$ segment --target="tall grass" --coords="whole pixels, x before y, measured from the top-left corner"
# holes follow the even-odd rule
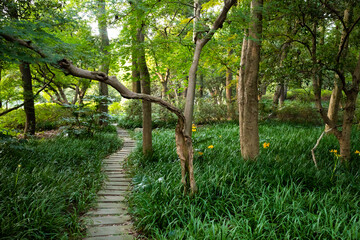
[[[359,156],[354,154],[352,163],[348,167],[339,165],[333,175],[334,157],[328,150],[337,148],[336,141],[332,136],[325,136],[316,151],[319,169],[315,170],[311,157],[310,151],[322,131],[321,127],[275,123],[267,123],[260,126],[260,143],[271,143],[267,149],[261,147],[260,155],[256,162],[245,162],[240,157],[238,134],[238,126],[229,124],[198,127],[194,135],[195,159],[195,175],[199,190],[198,194],[192,198],[182,195],[180,179],[180,164],[175,152],[174,135],[173,130],[156,130],[153,135],[154,148],[155,152],[152,158],[144,159],[139,148],[131,157],[135,186],[130,199],[132,214],[136,217],[136,228],[149,237],[156,239],[360,239],[360,201]],[[360,138],[360,131],[354,131],[354,140]],[[355,145],[353,151],[360,148],[359,142],[354,141]],[[211,144],[215,148],[208,148]]]
[[[0,239],[56,239],[81,238],[84,226],[80,223],[79,218],[91,205],[94,201],[105,175],[101,172],[102,158],[119,148],[121,142],[113,131],[112,133],[97,133],[91,138],[76,139],[72,138],[57,138],[48,140],[40,139],[34,139],[23,141],[2,138],[0,152]]]

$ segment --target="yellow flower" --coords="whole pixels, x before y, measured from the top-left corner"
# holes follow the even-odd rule
[[[203,152],[198,152],[198,153],[201,157],[203,154]]]
[[[196,128],[195,124],[192,124],[192,128]]]
[[[337,150],[336,149],[332,149],[331,151],[330,149],[330,152],[335,153],[337,153]]]
[[[268,143],[264,142],[263,144],[263,148],[265,148],[265,149],[269,147],[270,145],[270,143]]]
[[[215,146],[211,145],[207,147],[210,149],[215,148],[213,147]]]
[[[356,150],[355,153],[355,154],[359,154],[360,156],[360,151]]]
[[[194,128],[193,127],[192,132],[196,132],[196,128]]]
[[[221,134],[220,136],[219,134],[219,138],[222,138]]]
[[[21,164],[19,164],[18,167],[19,169],[21,166]]]

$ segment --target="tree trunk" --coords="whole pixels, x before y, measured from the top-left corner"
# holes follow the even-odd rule
[[[341,157],[343,161],[347,161],[350,160],[351,152],[351,133],[354,116],[356,107],[356,102],[358,93],[358,89],[357,91],[353,91],[347,95],[347,97],[344,110],[344,115],[342,125],[342,130],[341,137],[337,140],[339,140],[340,150]]]
[[[143,26],[137,30],[137,40],[139,44],[138,49],[138,61],[141,83],[141,87],[142,93],[150,95],[151,91],[150,86],[150,77],[146,61],[145,55],[145,51],[142,45],[144,41],[144,37]],[[152,129],[151,106],[151,102],[144,100],[142,101],[143,121],[143,151],[144,155],[148,155],[152,154]]]
[[[105,0],[98,0],[98,12],[97,16],[99,32],[101,39],[101,50],[104,57],[103,58],[103,63],[100,67],[100,71],[104,72],[108,75],[110,62],[109,56],[110,57],[108,50],[106,49],[109,45],[109,41],[107,29],[107,20],[106,11],[105,6],[106,8],[106,4]],[[108,102],[106,98],[108,97],[108,88],[107,84],[100,82],[99,85],[99,95],[105,98],[101,99],[99,103],[98,110],[101,114],[99,124],[103,126],[107,125]]]
[[[226,99],[228,120],[234,119],[233,118],[235,113],[232,105],[232,85],[233,75],[231,70],[227,68],[226,73]],[[231,56],[232,52],[233,54],[233,49],[232,49],[228,51],[228,56]]]
[[[203,74],[200,74],[200,79],[199,77],[200,82],[200,86],[199,91],[200,98],[202,98],[204,94],[204,78]]]
[[[258,77],[260,58],[260,49],[262,29],[262,0],[252,0],[251,4],[252,16],[252,22],[249,29],[249,38],[247,41],[247,48],[242,53],[246,54],[245,63],[241,62],[239,89],[239,117],[240,137],[241,155],[246,160],[250,159],[254,160],[257,156],[259,152],[258,116]],[[242,42],[246,44],[246,40]]]
[[[167,96],[168,94],[167,95],[168,89],[168,82],[170,75],[170,70],[171,69],[167,68],[165,75],[166,76],[161,78],[162,90],[162,98],[168,98],[169,100],[169,96]]]
[[[342,87],[340,83],[338,75],[335,76],[334,87],[331,96],[327,115],[331,121],[334,121],[335,125],[338,121],[338,113],[340,106],[340,102],[342,95]],[[347,54],[348,44],[348,39],[346,40],[345,39],[347,32],[345,29],[343,29],[339,45],[339,51],[344,41],[347,41],[345,43],[342,55],[345,58]],[[344,16],[343,20],[346,25],[351,21],[352,17],[352,13],[351,9],[346,9],[344,12]],[[329,125],[325,125],[325,130],[326,130],[330,129]],[[343,75],[343,69],[340,69],[340,70]]]
[[[265,96],[267,89],[267,85],[264,83],[260,83],[260,92],[258,93],[259,95],[257,96],[259,96],[258,98],[259,102],[264,94]]]
[[[35,114],[34,99],[32,85],[32,79],[30,69],[30,65],[27,63],[21,63],[20,66],[20,70],[22,77],[23,92],[24,100],[24,109],[26,116],[26,120],[25,125],[24,132],[25,136],[27,134],[34,135],[35,133],[36,121]]]
[[[0,85],[1,83],[2,78],[1,80],[1,78],[2,68],[0,65]],[[2,108],[2,103],[1,94],[0,97],[0,108]],[[0,95],[1,93],[1,86],[0,88]]]
[[[202,43],[199,38],[198,27],[199,22],[200,18],[201,5],[200,0],[194,0],[194,10],[193,31],[193,40],[195,44],[195,47],[193,59],[189,72],[188,81],[188,85],[186,95],[186,99],[184,113],[186,121],[185,124],[185,129],[186,133],[190,136],[192,135],[192,127],[193,113],[195,96],[196,82],[196,74],[199,62],[201,51],[204,45],[200,43]]]
[[[198,20],[200,16],[201,5],[199,0],[194,0],[194,17],[195,15],[194,24],[194,32],[193,36],[195,44],[195,48],[194,53],[192,64],[189,71],[188,86],[184,113],[186,121],[185,122],[185,130],[187,135],[191,136],[192,132],[192,126],[194,103],[195,98],[196,78],[196,74],[199,62],[202,49],[212,37],[216,31],[218,29],[222,27],[224,22],[226,19],[227,14],[230,9],[237,1],[235,0],[224,1],[224,6],[220,13],[213,24],[212,28],[210,30],[204,37],[200,39],[198,27]]]
[[[281,108],[284,104],[284,102],[286,98],[287,89],[287,85],[283,83],[282,86],[280,95],[279,100],[279,104]]]
[[[273,104],[274,108],[278,108],[277,107],[280,101],[281,96],[283,95],[284,89],[284,85],[283,83],[279,83],[276,88],[273,98]]]
[[[342,95],[342,91],[337,82],[334,82],[334,88],[331,94],[328,111],[327,116],[328,114],[328,118],[336,124],[337,124],[338,120],[338,113],[340,105],[341,95]],[[330,129],[329,125],[326,124],[325,127],[325,131],[329,130]]]
[[[137,59],[137,54],[135,50],[133,50],[132,53],[132,91],[136,93],[141,93],[140,75]],[[135,46],[132,47],[135,48]]]

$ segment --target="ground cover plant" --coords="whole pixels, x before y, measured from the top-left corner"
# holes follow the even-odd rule
[[[179,161],[176,157],[173,130],[157,129],[153,132],[154,155],[144,159],[139,148],[131,157],[134,189],[130,197],[131,211],[135,218],[137,229],[150,238],[159,239],[359,239],[360,210],[359,153],[358,141],[352,150],[352,166],[339,165],[336,140],[333,136],[326,136],[315,151],[320,169],[315,169],[310,152],[324,127],[274,122],[267,122],[260,125],[260,133],[261,153],[256,162],[242,160],[239,153],[238,126],[234,124],[220,124],[193,128],[195,156],[195,175],[200,191],[193,197],[183,196],[180,182]],[[354,141],[360,137],[359,129],[354,129]]]
[[[101,171],[102,160],[105,156],[119,148],[121,143],[112,127],[110,131],[95,132],[91,138],[58,137],[51,139],[38,139],[20,140],[4,135],[0,135],[0,239],[69,239],[80,238],[84,227],[79,218],[91,205],[94,200],[104,178],[104,174]]]

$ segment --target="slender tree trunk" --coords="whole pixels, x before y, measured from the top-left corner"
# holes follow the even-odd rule
[[[204,37],[200,39],[198,28],[198,20],[200,16],[201,5],[199,0],[194,0],[194,13],[195,17],[194,22],[194,32],[193,36],[195,44],[195,48],[194,53],[192,64],[189,71],[189,75],[187,93],[184,113],[186,121],[185,122],[185,131],[187,135],[191,136],[192,132],[192,125],[194,104],[195,96],[196,78],[196,74],[199,62],[202,49],[212,37],[216,30],[222,27],[224,22],[226,19],[227,14],[230,9],[237,1],[235,0],[224,1],[224,6],[222,10],[214,22],[212,27],[208,33]]]
[[[141,89],[143,94],[151,95],[150,82],[150,77],[146,61],[145,55],[145,51],[142,45],[144,43],[144,39],[143,26],[137,30],[137,40],[139,44],[138,51],[138,61],[141,83]],[[152,154],[152,132],[151,103],[150,101],[142,100],[143,122],[143,153],[146,155]]]
[[[109,45],[109,40],[108,36],[107,27],[106,4],[106,0],[98,0],[98,12],[97,16],[99,32],[101,39],[101,50],[104,57],[103,62],[103,63],[100,67],[100,71],[105,72],[107,75],[109,71],[110,59],[109,60],[110,55],[107,49],[106,49]],[[98,111],[103,114],[100,118],[99,124],[104,126],[107,125],[107,119],[106,115],[108,112],[108,103],[106,99],[103,99],[99,101]],[[104,97],[108,97],[108,85],[104,83],[100,82],[99,85],[99,95]]]
[[[196,83],[196,74],[199,62],[202,46],[200,45],[196,45],[196,48],[194,54],[193,61],[191,67],[189,71],[189,75],[188,86],[186,90],[186,101],[185,105],[184,114],[186,119],[185,126],[185,130],[187,134],[191,136],[192,132],[192,128],[193,114],[195,95]]]
[[[139,68],[137,60],[137,51],[134,49],[132,52],[132,91],[136,93],[141,93],[140,75]],[[136,44],[134,41],[134,45]],[[132,47],[135,48],[135,46]]]
[[[1,85],[0,87],[0,108],[2,108],[2,104],[1,91]],[[1,83],[2,77],[1,79],[2,74],[1,76],[2,71],[2,67],[0,65],[0,85]]]
[[[328,112],[327,114],[330,120],[335,122],[335,125],[338,121],[338,113],[340,106],[340,102],[342,95],[342,87],[339,80],[339,78],[336,74],[335,78],[334,85],[329,104]],[[346,9],[344,12],[344,16],[343,20],[346,25],[351,21],[352,17],[352,13],[351,9]],[[341,48],[341,46],[345,40],[346,34],[347,36],[347,30],[343,29],[341,37],[339,47],[339,51]],[[345,58],[347,54],[348,44],[348,40],[346,40],[342,56]],[[330,129],[329,125],[325,125],[325,130],[326,130]],[[343,75],[343,71],[341,68],[341,72]]]
[[[267,90],[267,85],[264,83],[260,83],[260,90],[258,100],[260,101],[263,95],[265,95]]]
[[[56,84],[55,86],[57,87],[58,91],[58,97],[61,103],[62,102],[64,104],[70,104],[67,98],[63,88],[60,85]]]
[[[238,86],[238,94],[239,114],[239,126],[240,140],[244,138],[244,127],[245,117],[244,113],[245,105],[245,70],[247,58],[247,54],[248,50],[247,51],[248,43],[248,33],[246,30],[246,34],[244,36],[242,46],[241,56],[239,73]]]
[[[186,120],[185,125],[185,131],[190,137],[192,134],[192,129],[193,113],[195,96],[196,82],[196,74],[199,62],[202,49],[204,45],[200,39],[199,40],[198,26],[200,18],[201,5],[200,0],[194,0],[194,15],[195,17],[193,23],[193,40],[195,44],[195,48],[194,53],[192,64],[189,71],[188,81],[188,85],[186,95],[186,101],[185,105],[184,114]]]
[[[334,88],[331,94],[329,105],[328,112],[327,114],[330,120],[337,124],[338,120],[338,114],[342,92],[341,88],[337,82],[334,82]],[[328,125],[325,125],[325,131],[329,129],[330,129]]]
[[[226,84],[225,82],[226,88],[226,98],[227,110],[228,120],[229,120],[233,119],[234,115],[234,110],[232,104],[232,85],[233,75],[231,70],[227,68],[226,73]],[[228,56],[231,56],[233,53],[233,49],[232,49],[228,51]]]
[[[274,108],[278,108],[277,107],[280,101],[281,95],[283,95],[284,89],[284,85],[283,83],[279,83],[276,88],[273,98],[273,104]]]
[[[162,98],[166,98],[169,99],[169,97],[167,93],[168,91],[168,83],[170,74],[170,70],[168,67],[167,69],[164,77],[161,77],[162,93],[161,91],[162,95]]]
[[[199,92],[200,98],[202,98],[204,94],[203,91],[204,93],[204,78],[203,74],[200,74],[200,85]]]
[[[282,89],[280,90],[282,90],[279,98],[279,104],[281,108],[284,104],[285,99],[286,99],[287,86],[284,82],[282,85]]]
[[[251,4],[252,16],[252,22],[249,29],[249,39],[247,40],[248,44],[246,51],[246,55],[245,70],[242,65],[240,72],[239,93],[240,104],[239,109],[240,142],[242,157],[246,160],[255,159],[259,152],[258,116],[258,77],[260,58],[260,52],[262,28],[262,0],[252,0]]]
[[[21,63],[20,66],[20,70],[22,77],[23,90],[24,102],[24,108],[26,116],[26,119],[24,133],[27,134],[34,135],[35,133],[36,121],[35,114],[34,99],[32,85],[32,79],[30,69],[30,65],[27,63]]]

